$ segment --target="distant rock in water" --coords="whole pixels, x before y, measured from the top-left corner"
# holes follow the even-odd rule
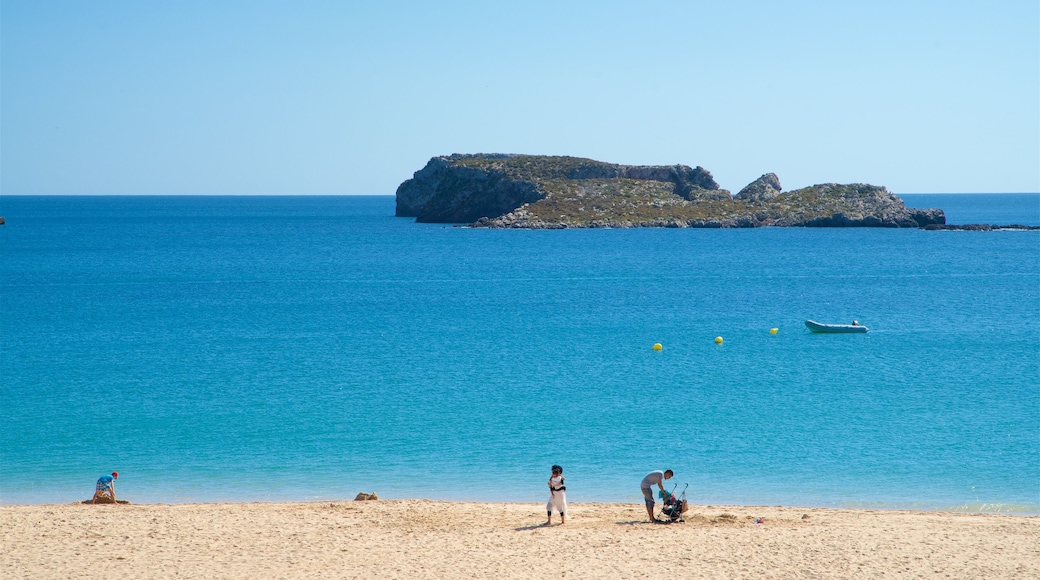
[[[1002,225],[990,224],[961,224],[957,225],[945,224],[932,224],[927,226],[923,229],[930,230],[976,231],[995,231],[1018,230],[1034,231],[1040,230],[1040,226],[1036,226],[1017,224]]]
[[[628,166],[572,157],[493,154],[456,155],[435,157],[398,188],[396,216],[416,218],[418,222],[468,224],[478,227],[544,229],[580,228],[681,227],[720,228],[776,226],[787,227],[921,227],[945,224],[945,215],[938,209],[919,210],[906,208],[902,200],[882,187],[864,184],[823,184],[783,193],[776,174],[767,173],[740,191],[736,197],[718,186],[711,173],[702,167],[674,166]]]

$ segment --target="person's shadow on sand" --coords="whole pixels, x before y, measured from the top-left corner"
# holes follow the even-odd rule
[[[514,528],[515,531],[528,531],[545,528],[552,527],[556,527],[564,524],[557,524],[557,526],[552,526],[543,522],[543,523],[535,525]]]

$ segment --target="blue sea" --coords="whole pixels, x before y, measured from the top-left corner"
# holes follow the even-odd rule
[[[881,229],[680,229],[505,231],[422,224],[394,216],[394,197],[0,197],[0,378],[0,503],[65,503],[89,498],[99,475],[118,469],[118,497],[137,503],[167,502],[340,500],[375,490],[381,497],[543,502],[550,464],[563,464],[571,501],[642,501],[637,484],[649,470],[672,469],[694,503],[1040,513],[1040,231],[936,231]],[[903,195],[910,207],[944,207],[951,223],[1040,224],[1040,194]],[[866,335],[816,335],[804,330],[805,319],[869,326]]]

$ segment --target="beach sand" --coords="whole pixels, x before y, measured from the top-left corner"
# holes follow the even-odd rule
[[[71,577],[142,578],[174,577],[241,578],[693,578],[1040,578],[1040,518],[1023,516],[775,507],[691,506],[686,523],[650,524],[642,504],[573,503],[567,524],[545,527],[544,504],[465,503],[418,500],[353,502],[180,504],[168,505],[41,505],[0,507],[0,576],[7,579]]]

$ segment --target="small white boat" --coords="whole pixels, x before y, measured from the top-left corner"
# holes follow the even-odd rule
[[[820,323],[810,320],[806,320],[805,324],[808,329],[815,333],[868,333],[868,327],[860,325],[856,321],[852,324],[826,324]]]

